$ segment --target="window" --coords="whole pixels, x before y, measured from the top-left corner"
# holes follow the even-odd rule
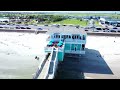
[[[58,38],[60,38],[60,35],[58,35]]]
[[[75,34],[75,38],[76,40],[76,36]]]
[[[83,40],[85,40],[85,36],[83,34]]]
[[[77,34],[77,38],[78,40],[78,36]]]
[[[70,38],[71,38],[70,34],[69,37]]]
[[[74,39],[74,35],[73,34],[72,39]]]
[[[78,38],[81,39],[81,36]]]
[[[82,50],[86,49],[85,48],[85,44],[82,44]]]
[[[62,37],[63,39],[63,34]]]

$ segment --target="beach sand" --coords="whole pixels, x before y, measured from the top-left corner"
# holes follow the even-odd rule
[[[75,57],[69,57],[71,56],[67,55],[64,57],[64,61],[60,63],[58,69],[57,74],[55,79],[120,79],[120,37],[96,36],[89,36],[87,37],[86,50],[86,54],[84,55],[78,56],[72,55]]]
[[[104,36],[88,36],[87,38],[86,49],[87,47],[86,52],[86,56],[84,57],[88,58],[85,60],[88,61],[87,65],[88,65],[86,69],[84,66],[84,74],[85,78],[92,79],[120,79],[120,37],[116,37]]]
[[[0,32],[0,79],[32,79],[33,76],[37,69],[39,64],[43,58],[41,57],[43,57],[45,53],[44,52],[44,47],[46,44],[45,40],[47,37],[47,35],[43,34],[37,34],[37,35],[33,33],[19,33],[9,32],[11,33],[5,32]],[[38,56],[39,58],[39,60],[37,60],[36,61],[35,56]]]

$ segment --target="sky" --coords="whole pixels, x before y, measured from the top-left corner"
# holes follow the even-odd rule
[[[0,11],[1,12],[34,12],[32,13],[39,12],[50,12],[53,13],[51,12],[56,13],[116,13],[114,12],[119,13],[120,13],[120,11]]]

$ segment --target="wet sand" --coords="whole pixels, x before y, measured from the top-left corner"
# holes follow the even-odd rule
[[[4,32],[0,32],[0,79],[32,79],[33,75],[36,71],[40,62],[41,62],[42,58],[45,53],[44,52],[44,48],[46,36],[45,34],[37,34],[37,35],[33,33],[17,33],[11,32],[13,33]],[[37,60],[36,61],[35,56],[38,56],[39,58],[39,60]]]

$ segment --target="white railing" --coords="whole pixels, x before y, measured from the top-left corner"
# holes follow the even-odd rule
[[[33,79],[37,79],[41,73],[44,66],[48,59],[52,57],[51,56],[50,54],[47,58],[47,56],[43,57],[43,59],[40,63],[36,72],[33,77]]]
[[[47,51],[52,51],[52,47],[44,47],[44,50]]]
[[[53,69],[53,73],[51,74],[49,74],[49,71],[47,76],[46,79],[53,79],[56,73],[58,62],[58,57],[57,59],[58,52],[58,48],[56,52],[55,60],[51,60],[51,62],[55,63],[53,64],[53,68],[51,69]],[[51,59],[52,59],[52,58],[51,57]],[[49,67],[50,69],[50,66]]]
[[[82,43],[86,43],[86,40],[81,40],[73,39],[75,40],[71,39],[65,39],[65,42],[73,42]]]

